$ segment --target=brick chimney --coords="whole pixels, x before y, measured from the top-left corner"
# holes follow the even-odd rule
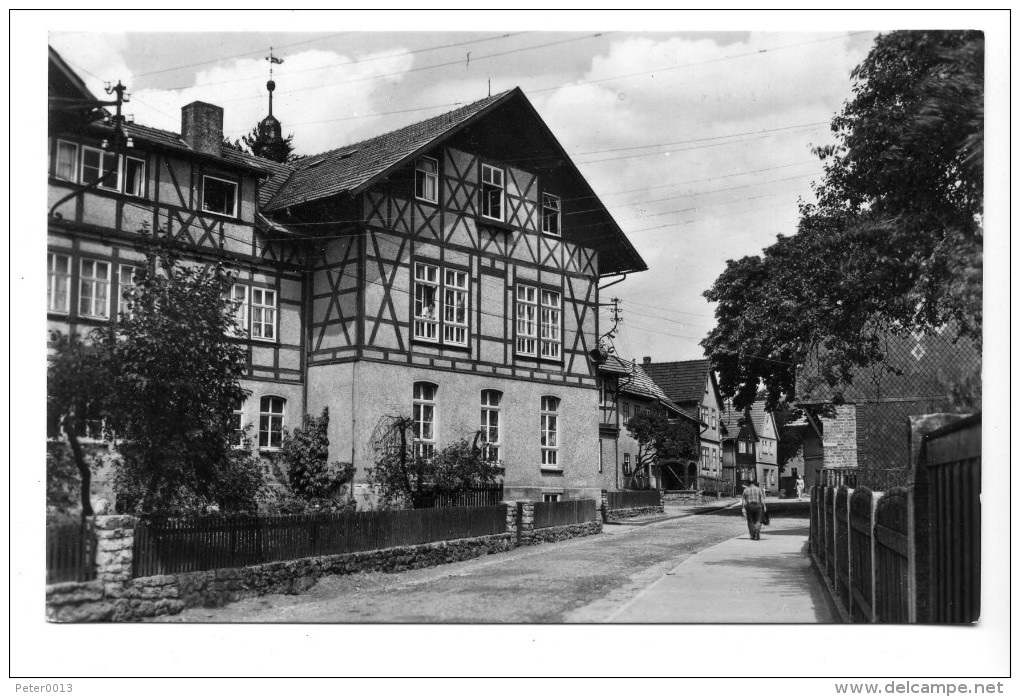
[[[223,108],[212,104],[196,101],[182,107],[182,119],[181,134],[183,139],[192,149],[208,155],[221,156],[221,150],[223,135]]]
[[[643,359],[643,364],[646,365],[650,365],[651,361],[651,357],[649,356],[644,356]]]

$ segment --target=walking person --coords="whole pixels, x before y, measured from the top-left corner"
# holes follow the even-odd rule
[[[802,498],[805,487],[805,483],[803,477],[799,476],[796,482],[796,486],[798,499]]]
[[[760,540],[760,534],[763,516],[766,510],[764,493],[755,481],[746,480],[742,496],[741,514],[746,519],[751,540]]]

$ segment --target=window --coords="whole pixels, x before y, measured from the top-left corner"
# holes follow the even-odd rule
[[[631,414],[630,404],[627,402],[623,402],[622,406],[623,424],[626,426],[629,422]]]
[[[203,175],[202,210],[233,217],[237,216],[237,183],[207,175]]]
[[[748,453],[748,443],[744,441],[738,441],[738,452],[742,454]]]
[[[481,395],[481,417],[480,428],[483,460],[492,461],[498,461],[500,457],[501,434],[500,415],[500,406],[502,398],[502,392],[495,390],[482,390]]]
[[[82,259],[79,292],[79,315],[104,319],[109,318],[110,263],[86,259]]]
[[[541,399],[541,466],[549,468],[558,468],[558,413],[560,402],[559,398],[544,395]]]
[[[433,203],[438,203],[438,161],[429,157],[421,157],[416,161],[415,170],[415,194],[416,198]]]
[[[118,268],[118,314],[130,314],[129,305],[129,297],[130,293],[135,286],[134,277],[138,270],[135,266],[121,264]]]
[[[119,170],[119,156],[113,153],[89,147],[82,147],[81,183],[95,185],[99,188],[116,191],[120,191]]]
[[[414,454],[418,457],[432,457],[435,453],[436,439],[436,399],[437,385],[426,382],[416,382],[413,386],[413,420]]]
[[[626,476],[630,476],[631,472],[631,462],[630,453],[623,453],[623,474]]]
[[[231,417],[231,425],[230,444],[234,447],[242,447],[244,443],[243,412],[244,400],[239,398],[234,405]]]
[[[231,295],[231,300],[234,306],[234,335],[240,337],[246,336],[248,331],[248,286],[239,284],[235,284],[232,288]]]
[[[55,176],[60,179],[73,182],[77,180],[77,160],[78,146],[73,143],[57,140],[57,147]]]
[[[482,163],[482,216],[499,221],[504,221],[504,170]]]
[[[710,468],[709,455],[709,449],[706,447],[701,447],[701,465],[703,470],[707,470]]]
[[[541,294],[541,358],[557,359],[561,358],[561,332],[560,328],[561,316],[560,306],[561,300],[560,293],[542,289]]]
[[[65,255],[48,253],[48,284],[47,289],[48,311],[55,312],[68,313],[70,308],[70,258]]]
[[[272,340],[276,338],[275,326],[276,318],[276,302],[277,296],[276,291],[259,288],[251,288],[251,337],[257,339]]]
[[[516,343],[517,353],[530,356],[536,356],[537,340],[537,288],[518,284],[517,289],[516,318],[517,322],[516,329],[517,338]]]
[[[543,502],[547,503],[554,502],[559,502],[561,499],[561,494],[555,493],[547,493],[543,495]]]
[[[709,412],[708,407],[702,405],[700,408],[700,418],[703,423],[708,424],[709,422]]]
[[[560,235],[560,226],[561,202],[559,197],[549,194],[542,193],[542,231],[547,234]]]
[[[284,424],[286,400],[280,397],[268,396],[261,398],[259,429],[259,449],[275,450],[282,447],[282,437]]]
[[[437,308],[439,288],[438,281],[438,267],[426,264],[416,263],[415,268],[414,323],[414,337],[428,341],[438,341],[438,312]]]
[[[715,408],[711,408],[711,418],[710,425],[714,430],[717,426],[717,412]]]
[[[146,162],[141,159],[130,157],[125,157],[124,188],[124,193],[139,197],[144,196],[145,190],[145,178]]]
[[[444,342],[467,346],[468,323],[467,316],[467,273],[463,271],[444,269],[444,298],[443,302]]]

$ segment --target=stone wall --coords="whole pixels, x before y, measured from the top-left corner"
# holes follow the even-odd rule
[[[604,512],[604,521],[609,522],[643,515],[664,514],[664,506],[657,506],[641,507],[621,509],[606,509]]]
[[[684,491],[678,490],[676,491],[664,491],[662,497],[662,501],[671,503],[686,502],[703,502],[705,497],[700,491]]]
[[[498,534],[340,555],[306,558],[246,567],[132,578],[132,567],[135,519],[130,516],[96,516],[97,554],[97,579],[89,582],[54,584],[46,588],[46,619],[59,622],[132,621],[167,614],[176,614],[188,607],[214,607],[241,599],[274,593],[297,594],[311,588],[322,576],[372,572],[392,573],[461,561],[485,555],[509,551],[517,546],[551,542],[601,533],[602,520],[535,530],[533,524],[533,502],[506,502],[506,532]]]

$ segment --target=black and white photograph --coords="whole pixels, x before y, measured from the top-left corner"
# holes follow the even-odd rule
[[[1009,671],[1009,134],[1009,11],[936,12],[144,11],[12,12],[11,70],[31,76],[28,136],[19,137],[12,81],[11,306],[26,346],[11,357],[11,431],[30,436],[11,453],[12,619],[41,648],[12,649],[11,673],[29,686],[72,677],[686,677],[707,689],[747,689],[740,677],[762,677],[776,694],[939,692],[950,677],[960,692],[1001,694]],[[991,467],[982,469],[984,402],[989,412]],[[80,652],[85,635],[103,639],[64,664],[47,652]],[[13,265],[17,231],[27,237],[25,264]]]

